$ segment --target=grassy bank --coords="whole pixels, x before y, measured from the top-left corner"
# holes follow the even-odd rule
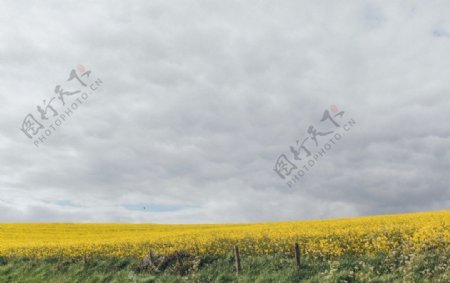
[[[447,254],[435,251],[429,251],[425,253],[414,255],[407,255],[392,253],[369,257],[355,256],[344,256],[327,260],[323,259],[303,258],[301,269],[297,270],[293,259],[284,255],[264,256],[242,256],[242,270],[238,281],[234,268],[234,260],[232,255],[217,257],[196,257],[185,254],[169,257],[155,258],[151,264],[135,258],[51,258],[41,259],[0,257],[0,282],[154,282],[329,282],[449,282],[450,278],[449,262],[450,258]]]

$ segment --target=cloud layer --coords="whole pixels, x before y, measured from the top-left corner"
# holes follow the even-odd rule
[[[0,124],[0,221],[58,221],[195,223],[291,220],[444,209],[450,208],[450,126],[449,76],[450,72],[450,20],[445,13],[450,5],[439,1],[383,3],[373,1],[323,2],[283,1],[148,1],[44,2],[4,1],[0,3],[0,102],[3,108]],[[54,86],[67,84],[68,75],[79,63],[92,71],[91,78],[102,78],[102,88],[90,96],[39,148],[19,130],[27,113],[40,117],[35,107],[55,96]],[[273,170],[278,156],[283,153],[294,162],[289,147],[308,135],[309,125],[321,126],[322,113],[332,105],[345,112],[345,119],[354,118],[356,126],[316,163],[314,167],[291,188]]]

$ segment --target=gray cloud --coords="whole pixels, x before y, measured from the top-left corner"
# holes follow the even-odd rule
[[[432,4],[403,2],[380,5],[372,1],[352,1],[343,5],[336,2],[210,1],[146,1],[46,2],[32,5],[24,1],[3,1],[0,5],[0,102],[4,109],[0,121],[0,221],[110,221],[190,223],[289,220],[444,209],[449,207],[450,130],[448,126],[450,102],[447,98],[450,61],[448,57],[450,21],[444,13],[449,5],[439,2]],[[35,107],[53,96],[56,84],[65,85],[70,72],[78,64],[84,64],[104,85],[37,149],[19,129],[27,113],[38,115]],[[289,148],[298,139],[306,137],[309,125],[320,126],[321,115],[332,104],[345,111],[345,119],[355,118],[356,126],[341,140],[290,190],[273,170],[276,159],[284,152],[292,159]],[[144,204],[150,208],[139,209]]]

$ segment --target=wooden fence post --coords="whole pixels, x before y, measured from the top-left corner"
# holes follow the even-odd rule
[[[296,267],[297,265],[298,270],[300,270],[300,255],[299,246],[297,242],[296,242],[294,247],[295,251]]]
[[[235,245],[234,248],[235,265],[236,271],[236,273],[238,276],[241,271],[241,266],[239,250],[237,245]]]
[[[154,264],[153,255],[151,249],[148,254],[148,264],[151,266],[155,265]]]
[[[182,265],[180,255],[178,251],[174,254],[176,255],[176,260],[177,264],[181,266]]]

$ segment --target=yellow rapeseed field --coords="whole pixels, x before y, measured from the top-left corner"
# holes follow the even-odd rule
[[[433,249],[439,249],[450,253],[450,211],[433,212],[326,220],[243,224],[191,225],[131,224],[0,224],[0,256],[27,256],[40,258],[51,256],[62,256],[77,257],[98,255],[107,256],[131,256],[144,257],[150,250],[155,254],[169,254],[177,251],[198,254],[222,255],[231,252],[233,245],[238,244],[242,254],[255,254],[292,253],[292,244],[297,241],[301,247],[301,253],[317,257],[331,257],[346,254],[364,254],[368,255],[395,250],[403,252],[417,252]]]

